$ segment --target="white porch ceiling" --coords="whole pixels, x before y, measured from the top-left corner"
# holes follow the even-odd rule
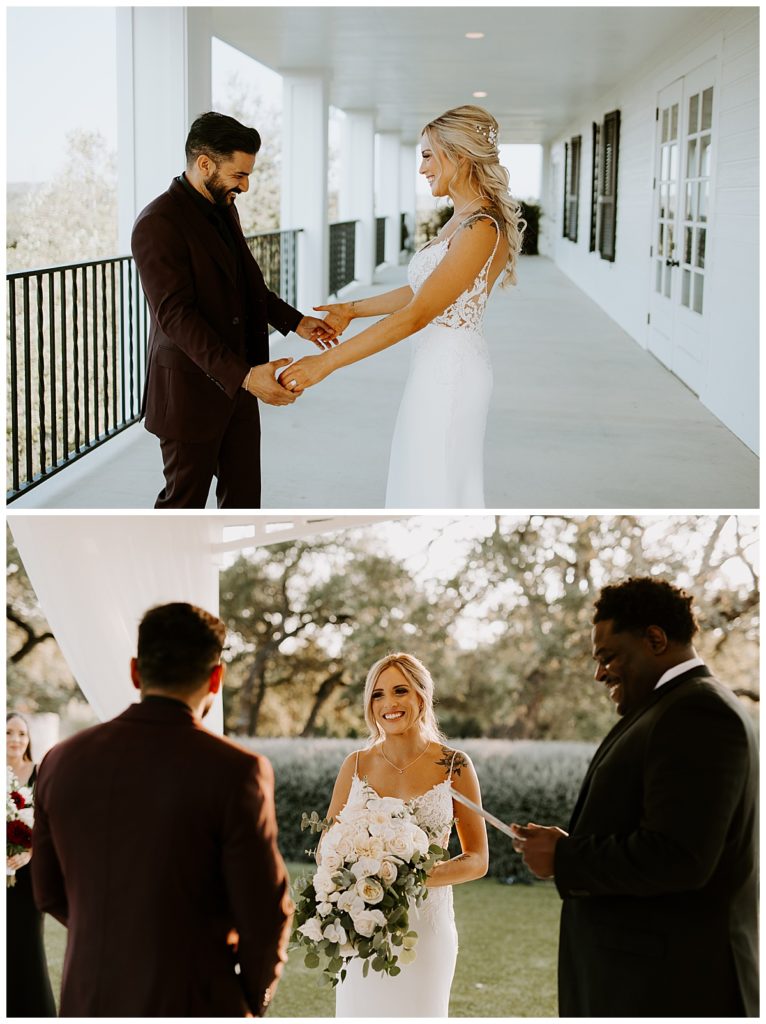
[[[502,143],[545,143],[560,134],[580,110],[623,79],[632,77],[675,38],[694,36],[703,23],[719,15],[722,8],[668,7],[223,7],[209,8],[214,35],[278,72],[324,70],[330,81],[330,103],[344,110],[373,110],[378,131],[401,131],[403,141],[417,143],[422,125],[448,108],[467,102],[483,103],[499,119]],[[466,40],[465,32],[485,32],[482,40]],[[487,99],[473,100],[473,91],[486,90]]]

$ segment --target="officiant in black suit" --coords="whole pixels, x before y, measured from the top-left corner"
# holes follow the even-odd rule
[[[592,639],[597,681],[604,684],[621,717],[597,750],[587,772],[570,821],[569,834],[556,827],[513,826],[520,838],[513,843],[537,877],[553,877],[562,899],[559,954],[559,1012],[561,1016],[700,1017],[759,1016],[757,960],[757,744],[751,721],[733,692],[715,680],[691,645],[697,626],[687,593],[658,578],[634,578],[604,589],[596,603]]]
[[[213,476],[217,476],[217,506],[237,509],[261,507],[259,400],[278,407],[293,403],[298,395],[275,380],[275,372],[292,361],[288,358],[269,361],[269,323],[283,334],[293,331],[322,349],[335,342],[335,332],[322,319],[304,315],[269,289],[243,235],[235,204],[236,197],[247,190],[261,142],[258,132],[226,115],[210,111],[194,120],[186,141],[186,170],[140,213],[133,228],[131,246],[152,316],[143,407],[146,429],[160,437],[166,483],[156,502],[157,509],[204,508]]]

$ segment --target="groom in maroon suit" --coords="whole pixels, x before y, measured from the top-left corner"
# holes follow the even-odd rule
[[[160,438],[166,484],[156,500],[156,508],[204,508],[213,476],[217,477],[217,506],[240,509],[261,507],[259,401],[282,407],[295,401],[296,393],[276,382],[275,371],[291,361],[286,358],[269,361],[269,323],[285,335],[291,331],[323,348],[335,342],[335,331],[321,319],[304,315],[269,289],[243,235],[235,204],[236,195],[247,191],[261,141],[258,132],[225,115],[211,111],[194,120],[186,141],[186,170],[138,215],[130,243],[152,316],[143,411],[146,428]]]
[[[189,604],[177,603],[151,609],[140,624],[137,653],[130,670],[143,699],[112,721],[88,729],[55,746],[44,759],[38,774],[32,867],[34,894],[39,909],[53,915],[69,929],[61,996],[61,1017],[225,1017],[264,1015],[284,964],[292,908],[285,867],[277,848],[272,769],[266,760],[206,731],[201,722],[222,682],[223,668],[220,659],[226,632],[223,622]]]

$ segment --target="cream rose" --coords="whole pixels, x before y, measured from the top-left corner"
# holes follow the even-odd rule
[[[363,857],[352,866],[350,870],[354,877],[358,880],[364,877],[378,875],[382,861],[379,858]]]
[[[385,925],[386,919],[383,913],[378,910],[364,910],[352,917],[355,930],[364,937],[371,937],[373,933],[376,929]]]
[[[312,917],[299,927],[298,931],[311,940],[317,942],[322,939],[322,927],[318,917]]]
[[[347,935],[344,928],[339,923],[335,922],[328,925],[324,928],[323,937],[331,942],[342,944],[345,944],[347,940]]]
[[[354,889],[367,905],[374,905],[378,903],[382,900],[384,893],[383,887],[377,879],[370,877],[359,878]]]
[[[389,859],[384,859],[381,863],[381,867],[379,872],[379,876],[384,885],[389,886],[396,881],[398,874],[398,868],[396,863]]]

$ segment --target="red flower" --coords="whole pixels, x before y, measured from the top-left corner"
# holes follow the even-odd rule
[[[26,805],[26,801],[24,797],[17,791],[13,791],[10,795],[13,801],[18,809],[23,809]]]
[[[32,841],[32,831],[26,824],[20,821],[16,820],[7,823],[7,843],[14,846],[19,846],[25,849],[31,849]]]

